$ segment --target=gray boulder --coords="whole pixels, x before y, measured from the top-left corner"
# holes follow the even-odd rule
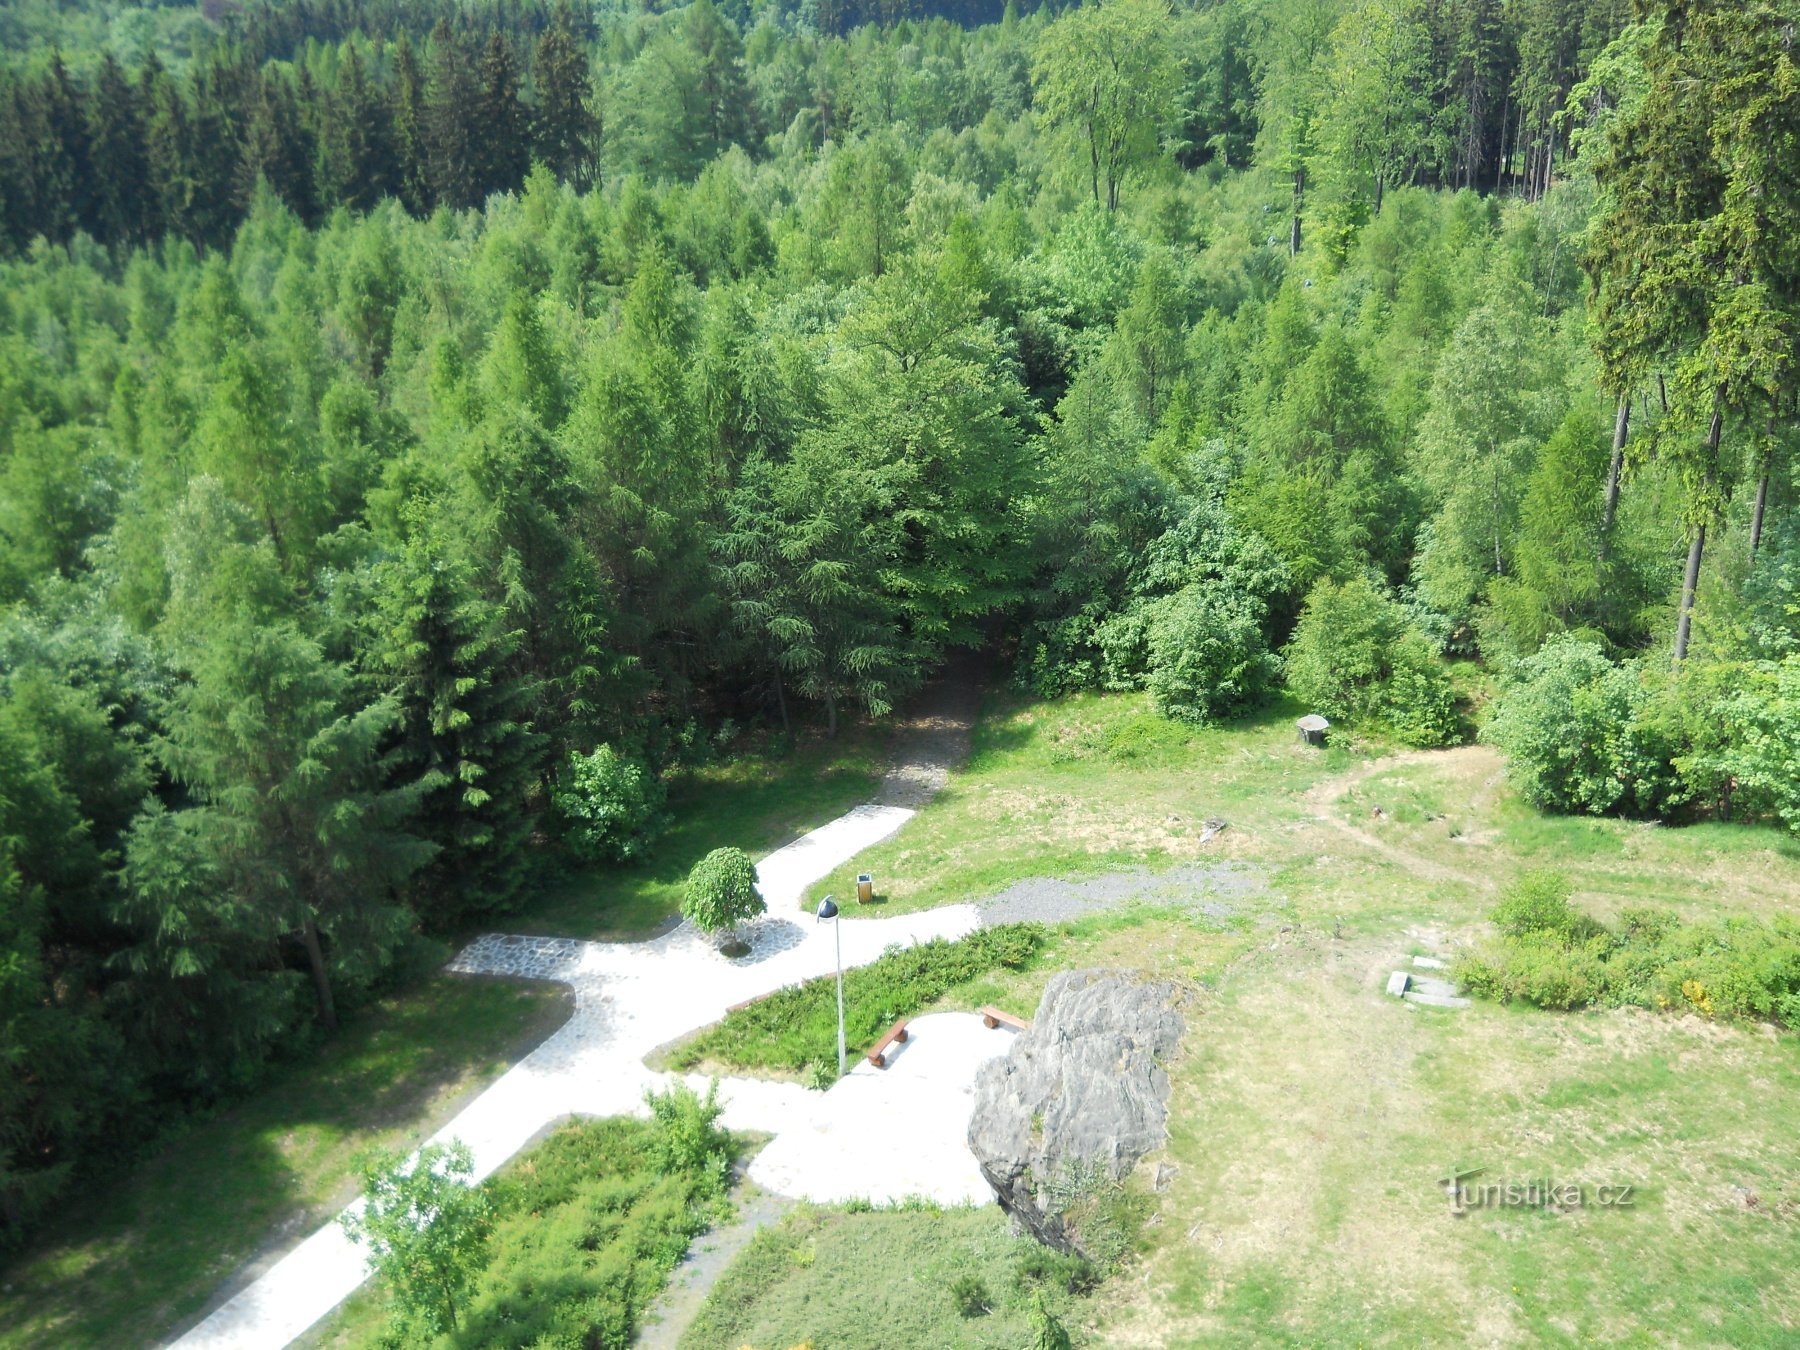
[[[1165,1067],[1184,1033],[1183,992],[1177,985],[1128,972],[1087,970],[1058,973],[1048,984],[1031,1028],[1020,1034],[1007,1055],[982,1065],[976,1080],[968,1141],[1000,1204],[1019,1224],[1052,1247],[1093,1257],[1101,1254],[1084,1247],[1071,1193],[1124,1179],[1143,1156],[1165,1143],[1169,1082]]]

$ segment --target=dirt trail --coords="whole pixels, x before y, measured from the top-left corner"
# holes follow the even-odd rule
[[[895,725],[891,762],[874,798],[877,804],[915,809],[923,806],[946,784],[950,771],[966,759],[970,750],[972,728],[981,699],[977,662],[967,658],[953,661],[939,677],[921,690]]]
[[[697,1238],[649,1310],[634,1342],[638,1350],[675,1350],[683,1334],[692,1323],[713,1285],[762,1226],[777,1221],[794,1203],[742,1181],[733,1199],[738,1211],[732,1221]]]
[[[1477,855],[1466,865],[1452,865],[1399,843],[1347,818],[1337,807],[1344,797],[1367,781],[1409,765],[1450,766],[1458,778],[1474,779],[1478,784],[1468,800],[1468,807],[1479,812],[1494,800],[1503,768],[1499,754],[1487,746],[1468,746],[1442,750],[1417,750],[1388,755],[1361,765],[1347,773],[1315,785],[1302,799],[1311,818],[1429,880],[1471,884],[1487,890],[1496,884],[1491,871]],[[1480,843],[1479,835],[1467,842]]]

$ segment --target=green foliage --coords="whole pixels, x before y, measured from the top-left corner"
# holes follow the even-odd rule
[[[1354,725],[1385,726],[1405,743],[1425,746],[1450,744],[1461,737],[1453,689],[1440,661],[1423,636],[1411,627],[1405,609],[1367,580],[1359,578],[1340,585],[1325,579],[1311,591],[1290,643],[1284,651],[1288,685],[1307,705],[1332,719]]]
[[[695,864],[689,874],[682,905],[683,916],[706,933],[730,932],[740,923],[765,911],[766,905],[757,887],[754,863],[742,850],[732,846],[713,850]]]
[[[1008,924],[982,929],[955,941],[935,939],[909,947],[891,949],[874,963],[844,971],[846,1041],[852,1049],[873,1043],[898,1017],[910,1015],[958,986],[1000,969],[1016,969],[1026,965],[1045,940],[1044,930],[1037,924]],[[677,1069],[710,1063],[751,1070],[803,1071],[809,1063],[836,1063],[836,977],[825,977],[782,989],[728,1014],[722,1021],[678,1046],[671,1057]]]
[[[564,824],[566,838],[575,855],[589,861],[633,861],[645,856],[668,823],[664,811],[667,791],[661,779],[640,762],[622,756],[609,745],[602,744],[589,754],[570,753],[551,798]]]
[[[1686,922],[1667,912],[1628,909],[1611,929],[1570,905],[1568,883],[1554,873],[1535,873],[1510,890],[1492,914],[1502,935],[1457,962],[1456,973],[1472,991],[1484,996],[1559,1010],[1625,1005],[1735,1019],[1773,1021],[1800,1028],[1800,929],[1790,919]]]
[[[1202,724],[1256,707],[1273,684],[1279,666],[1263,644],[1263,608],[1251,597],[1215,583],[1201,583],[1145,603],[1102,625],[1097,636],[1115,687],[1133,687],[1133,667],[1141,668],[1141,681],[1163,714],[1181,721]]]
[[[1645,716],[1650,696],[1635,666],[1613,664],[1596,644],[1566,636],[1546,644],[1542,650],[1520,663],[1516,677],[1497,698],[1481,736],[1508,754],[1508,774],[1528,801],[1544,809],[1564,812],[1653,814],[1674,797],[1675,783],[1666,748]]]
[[[685,1167],[669,1165],[686,1145],[672,1147],[663,1116],[649,1122],[616,1117],[567,1125],[476,1191],[491,1208],[491,1234],[475,1253],[474,1270],[454,1334],[434,1344],[471,1344],[515,1348],[561,1345],[631,1345],[647,1308],[692,1243],[722,1210],[724,1181],[737,1146],[711,1126],[716,1110],[695,1099],[672,1109],[706,1135],[706,1150]],[[421,1338],[397,1307],[385,1333],[413,1344]],[[699,1139],[677,1126],[682,1139]]]
[[[762,1226],[717,1281],[679,1343],[694,1350],[717,1346],[876,1345],[938,1346],[971,1343],[1013,1347],[1032,1344],[1034,1306],[1041,1300],[1050,1315],[1073,1321],[1086,1313],[1057,1279],[1038,1281],[1022,1274],[1054,1256],[1032,1239],[1010,1234],[1007,1220],[992,1207],[875,1206],[854,1202],[837,1209],[797,1206],[778,1222]],[[868,1272],[897,1268],[911,1270],[931,1296],[884,1300],[878,1326],[871,1323]],[[965,1315],[952,1289],[967,1288],[980,1299],[979,1321]]]
[[[717,1100],[717,1080],[710,1083],[704,1099],[686,1084],[675,1083],[663,1092],[647,1091],[644,1098],[653,1124],[646,1152],[659,1171],[666,1175],[685,1175],[707,1179],[721,1194],[728,1182],[734,1146],[729,1136],[717,1123],[723,1109]]]
[[[413,1336],[425,1338],[459,1330],[458,1307],[463,1305],[494,1224],[494,1210],[488,1193],[470,1183],[474,1163],[468,1145],[455,1140],[449,1145],[426,1145],[409,1160],[379,1153],[366,1164],[363,1177],[363,1209],[346,1214],[341,1223],[353,1242],[368,1247],[370,1267],[391,1291],[401,1325]]]
[[[1558,873],[1541,870],[1526,874],[1506,889],[1490,916],[1506,938],[1521,938],[1541,933],[1569,945],[1593,936],[1593,924],[1570,905],[1568,884]]]

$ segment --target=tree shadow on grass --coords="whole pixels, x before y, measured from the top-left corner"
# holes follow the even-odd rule
[[[238,1291],[355,1196],[354,1155],[376,1141],[408,1147],[454,1114],[496,1072],[528,1052],[566,1022],[573,1000],[562,986],[443,979],[367,1009],[317,1050],[275,1068],[253,1096],[210,1117],[192,1121],[149,1156],[93,1183],[0,1277],[0,1344],[78,1346],[142,1344],[196,1323]],[[468,1078],[466,1091],[448,1091]]]

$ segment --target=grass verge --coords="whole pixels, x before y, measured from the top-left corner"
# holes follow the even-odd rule
[[[953,942],[940,939],[889,951],[871,964],[844,971],[846,1040],[853,1048],[871,1045],[899,1016],[912,1016],[950,991],[999,969],[1018,970],[1026,966],[1045,941],[1044,929],[1036,924],[1014,924],[979,930]],[[828,1066],[836,1060],[836,976],[828,976],[791,986],[727,1014],[724,1019],[671,1048],[664,1056],[669,1067],[685,1070],[703,1067],[723,1071],[799,1072],[811,1066]]]
[[[775,1226],[761,1230],[720,1279],[679,1343],[683,1350],[746,1346],[759,1350],[784,1350],[802,1343],[839,1350],[892,1350],[893,1346],[1018,1348],[1035,1344],[1032,1315],[1038,1297],[1063,1322],[1073,1325],[1091,1277],[1081,1263],[1058,1257],[1031,1240],[1012,1236],[1006,1218],[995,1208],[856,1212],[801,1206]]]

